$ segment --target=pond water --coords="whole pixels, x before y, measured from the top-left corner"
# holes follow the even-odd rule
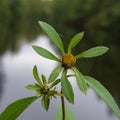
[[[46,48],[51,51],[55,54],[57,54],[57,53],[49,41],[45,36],[40,36],[33,42],[27,43],[23,43],[22,47],[20,48],[19,52],[15,53],[14,54],[9,51],[6,52],[0,59],[0,113],[11,103],[16,100],[26,97],[35,95],[34,91],[27,90],[25,87],[28,83],[29,84],[35,83],[35,81],[32,74],[32,69],[35,64],[38,66],[39,74],[44,74],[48,77],[51,71],[57,64],[55,61],[48,60],[36,54],[32,47],[33,44],[39,45]],[[72,83],[74,89],[75,99],[75,103],[76,104],[72,105],[66,102],[70,108],[71,108],[75,115],[77,119],[78,120],[118,120],[115,116],[102,100],[98,97],[93,90],[89,88],[86,96],[84,95],[79,91],[74,79],[71,78],[70,80]],[[25,110],[17,120],[41,120],[39,119],[48,120],[53,120],[55,111],[60,102],[60,98],[56,98],[58,99],[52,99],[49,111],[47,112],[41,107],[40,103],[40,99],[39,99],[29,106],[27,110]]]

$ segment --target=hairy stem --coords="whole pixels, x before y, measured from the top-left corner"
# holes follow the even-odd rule
[[[62,120],[65,120],[65,107],[64,96],[61,96],[61,100],[62,110]],[[61,93],[62,95],[62,90]]]

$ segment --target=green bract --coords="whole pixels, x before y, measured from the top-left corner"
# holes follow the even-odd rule
[[[85,76],[77,69],[74,65],[78,59],[83,58],[90,58],[99,56],[107,52],[108,48],[103,46],[99,46],[91,48],[78,54],[79,55],[74,55],[72,54],[72,50],[80,41],[83,37],[85,32],[81,32],[77,34],[73,37],[68,45],[68,49],[67,52],[65,52],[62,40],[59,35],[55,30],[53,27],[46,23],[41,21],[39,21],[39,23],[41,27],[45,32],[53,43],[58,47],[61,52],[62,56],[63,57],[59,58],[49,51],[39,46],[34,45],[32,46],[35,51],[41,56],[51,60],[55,60],[55,61],[59,62],[59,65],[52,70],[50,75],[49,76],[48,81],[45,75],[41,75],[41,79],[39,76],[38,71],[36,65],[34,66],[33,71],[33,75],[37,83],[28,85],[25,87],[31,90],[35,90],[36,91],[36,95],[35,97],[25,98],[17,101],[8,106],[6,110],[0,115],[0,120],[15,120],[25,109],[25,108],[38,98],[41,97],[41,104],[47,111],[49,108],[51,98],[56,98],[56,96],[60,96],[63,103],[63,99],[65,97],[69,102],[73,104],[74,102],[74,94],[71,83],[69,81],[69,77],[74,77],[76,78],[76,82],[81,92],[85,94],[87,93],[87,87],[90,86],[106,103],[115,113],[118,117],[120,120],[120,111],[112,96],[98,81],[91,77]],[[58,85],[58,83],[61,83],[61,90],[59,93],[56,89],[56,85]],[[74,74],[67,74],[67,73],[69,69],[72,69],[73,73]],[[66,120],[73,120],[75,119],[72,115],[73,119],[66,117],[65,116]],[[61,119],[61,112],[57,112],[58,116],[56,117],[60,116]],[[59,119],[55,117],[55,120]],[[62,75],[60,74],[62,71]],[[65,113],[68,113],[68,109],[67,112]],[[64,106],[63,104],[61,105]]]

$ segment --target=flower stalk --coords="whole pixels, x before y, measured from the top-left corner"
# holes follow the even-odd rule
[[[65,120],[65,105],[64,96],[61,96],[61,100],[62,112],[62,120]],[[61,89],[61,93],[62,95],[62,91]]]

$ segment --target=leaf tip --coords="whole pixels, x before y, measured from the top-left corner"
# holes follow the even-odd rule
[[[32,45],[32,48],[35,49],[36,45]]]
[[[27,89],[29,89],[27,84],[25,87]]]
[[[52,81],[49,77],[48,82],[49,85]]]
[[[87,94],[87,90],[85,93],[84,91],[85,97]]]
[[[42,21],[38,21],[39,24],[41,25],[43,22]]]
[[[74,104],[74,100],[70,102],[72,103],[73,104]]]
[[[109,49],[108,47],[102,46],[101,48],[105,49],[104,50],[103,54],[107,52]]]
[[[33,69],[37,68],[36,63],[33,68]]]
[[[81,33],[84,37],[85,32],[86,31],[82,31]]]
[[[109,50],[109,49],[110,48],[106,47],[106,52]]]

